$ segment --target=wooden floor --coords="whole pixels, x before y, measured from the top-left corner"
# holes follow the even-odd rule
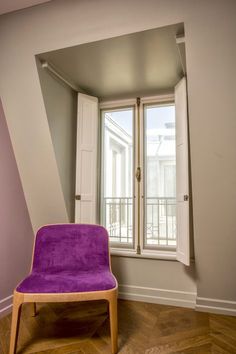
[[[190,309],[120,300],[119,305],[119,353],[128,354],[167,354],[171,353],[186,354],[236,354],[236,317],[200,313]],[[30,307],[27,303],[23,306],[17,353],[72,354],[110,354],[109,324],[107,318],[107,306],[105,302],[86,303],[38,305],[39,313],[35,318],[30,316]],[[0,320],[0,354],[8,354],[11,314]]]

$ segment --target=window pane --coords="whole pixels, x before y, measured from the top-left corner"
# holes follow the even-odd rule
[[[176,248],[176,164],[175,131],[175,109],[174,105],[162,106],[145,106],[145,187],[145,196],[144,200],[145,206],[145,221],[144,226],[145,230],[145,247],[150,248],[171,246]]]
[[[102,173],[103,179],[102,184],[103,188],[102,199],[102,223],[108,230],[111,242],[115,242],[121,245],[132,247],[133,243],[133,108],[127,108],[114,111],[103,111],[103,169]]]

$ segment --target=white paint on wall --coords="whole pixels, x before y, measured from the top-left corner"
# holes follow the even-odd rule
[[[68,218],[70,222],[74,222],[74,209],[75,187],[75,173],[76,151],[76,133],[77,107],[77,93],[64,83],[46,70],[41,67],[41,64],[37,58],[37,65],[43,97],[53,145],[62,189]]]
[[[34,236],[26,203],[13,151],[2,105],[0,100],[0,317],[10,310],[12,299],[12,293],[17,284],[29,271]]]

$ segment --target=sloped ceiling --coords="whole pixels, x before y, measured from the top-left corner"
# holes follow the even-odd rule
[[[85,44],[49,52],[39,55],[40,61],[46,61],[53,65],[59,72],[82,89],[89,94],[103,99],[127,97],[136,95],[139,96],[153,94],[162,93],[172,90],[175,85],[183,75],[183,72],[178,47],[176,43],[176,35],[183,34],[184,30],[183,24],[177,24],[161,28],[131,34]]]
[[[29,7],[37,5],[43,3],[51,1],[49,0],[1,0],[0,3],[0,15],[11,12],[23,9]]]

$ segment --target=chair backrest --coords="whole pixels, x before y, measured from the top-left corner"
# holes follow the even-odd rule
[[[75,224],[58,224],[41,227],[36,234],[35,246],[32,269],[33,272],[54,272],[66,270],[67,271],[77,271],[100,270],[110,267],[108,234],[104,227],[97,225]]]

